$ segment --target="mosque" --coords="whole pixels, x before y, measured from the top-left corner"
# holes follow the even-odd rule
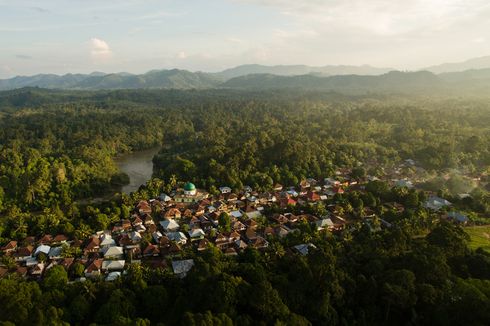
[[[209,197],[208,193],[202,190],[196,188],[196,187],[193,183],[189,182],[186,182],[183,188],[177,189],[177,191],[174,197],[174,201],[177,202],[187,203],[191,203],[200,201]]]

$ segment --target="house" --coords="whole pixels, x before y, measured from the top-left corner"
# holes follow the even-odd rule
[[[138,246],[137,243],[133,242],[131,238],[128,234],[125,234],[121,236],[118,241],[120,246],[122,246],[127,249],[136,247]]]
[[[281,208],[284,208],[290,205],[295,206],[297,204],[296,200],[295,200],[290,197],[282,197],[284,198],[280,198],[279,203]]]
[[[170,220],[165,220],[160,222],[160,224],[165,232],[173,232],[177,231],[180,227],[178,223],[174,220],[172,219],[168,219]]]
[[[232,189],[230,187],[224,186],[225,187],[220,187],[219,189],[222,194],[227,194],[231,193]]]
[[[139,232],[135,231],[133,231],[128,234],[129,238],[133,244],[137,244],[138,243],[142,240],[142,236]]]
[[[139,225],[137,226],[133,229],[137,232],[144,232],[146,231],[146,227],[143,225]]]
[[[182,244],[180,245],[186,244],[187,240],[187,239],[184,233],[180,232],[169,232],[168,234],[167,232],[167,237],[172,241],[176,242],[178,244]]]
[[[30,275],[34,277],[40,277],[42,274],[45,268],[45,264],[43,263],[37,263],[37,264],[33,266],[30,270]]]
[[[234,245],[237,250],[241,251],[245,250],[248,246],[248,244],[244,241],[240,239],[240,240],[235,241]]]
[[[112,271],[117,270],[123,270],[125,266],[125,261],[123,260],[104,260],[102,263],[102,270]]]
[[[321,199],[319,194],[315,192],[309,191],[308,191],[306,195],[307,200],[311,202],[319,201]]]
[[[109,247],[117,245],[115,241],[110,234],[108,234],[104,233],[100,239],[99,247],[102,249],[108,248]]]
[[[142,219],[138,216],[136,216],[132,223],[134,227],[142,225],[143,223]]]
[[[51,247],[51,248],[48,255],[49,257],[49,259],[54,259],[54,260],[63,258],[62,257],[62,255],[63,247],[60,246],[56,247]]]
[[[231,228],[235,231],[241,232],[242,231],[246,230],[246,226],[241,222],[239,221],[235,221],[231,223]]]
[[[290,224],[294,224],[294,223],[298,222],[298,216],[295,215],[291,213],[285,213],[284,215],[288,220]]]
[[[283,190],[283,185],[282,185],[278,183],[277,183],[273,186],[273,190],[277,192],[279,192]]]
[[[161,236],[158,242],[159,247],[162,249],[168,248],[170,247],[171,243],[170,239],[166,236]]]
[[[152,210],[150,205],[147,201],[143,200],[142,201],[141,200],[137,206],[139,214],[151,214]]]
[[[241,239],[241,237],[239,233],[235,231],[233,231],[228,234],[225,235],[228,237],[228,241],[230,242],[234,242]]]
[[[121,221],[121,226],[123,230],[127,230],[126,231],[131,229],[132,227],[130,220],[126,219],[125,219]]]
[[[198,244],[197,249],[199,251],[203,251],[207,249],[208,249],[209,243],[210,245],[209,239],[208,241],[205,237],[204,239],[201,239]]]
[[[160,250],[158,246],[156,245],[150,244],[144,249],[143,254],[143,256],[148,257],[155,257],[160,255]]]
[[[5,254],[9,254],[13,252],[17,249],[17,241],[11,241],[7,243],[7,244],[0,248],[1,251]]]
[[[0,279],[4,278],[8,273],[9,272],[8,268],[1,266],[0,267]]]
[[[279,224],[285,224],[289,222],[288,218],[285,215],[276,213],[270,218],[274,221]]]
[[[258,210],[250,210],[245,213],[245,216],[250,219],[254,219],[262,217],[262,213]]]
[[[300,193],[306,193],[306,191],[308,191],[311,186],[311,184],[307,181],[309,180],[302,180],[299,185],[300,185]]]
[[[255,230],[258,226],[257,222],[255,220],[251,219],[246,221],[245,220],[245,224],[249,230],[250,229]]]
[[[34,250],[33,246],[29,245],[28,246],[19,248],[17,251],[16,253],[15,251],[14,257],[16,261],[24,261],[32,256],[33,250]]]
[[[316,226],[318,231],[326,229],[331,230],[335,229],[335,225],[334,224],[330,218],[324,218],[316,221],[315,220],[315,224]]]
[[[291,230],[286,227],[282,225],[277,227],[276,227],[273,229],[274,235],[280,238],[282,238],[288,235]]]
[[[161,193],[159,197],[160,201],[164,202],[168,202],[172,200],[172,198],[166,194],[165,193]]]
[[[459,212],[453,211],[452,211],[447,214],[447,218],[461,224],[466,224],[469,220],[467,216]]]
[[[230,247],[225,250],[224,255],[229,256],[236,256],[238,255],[237,251],[232,247]]]
[[[194,261],[193,259],[190,259],[186,260],[181,260],[173,261],[172,264],[172,268],[174,273],[177,277],[181,278],[185,277],[190,270],[191,270],[194,265]]]
[[[117,272],[118,271],[114,272],[110,272],[107,276],[105,280],[106,281],[114,281],[120,277],[121,277],[121,272]]]
[[[249,245],[256,249],[262,249],[267,248],[269,243],[268,242],[267,240],[260,236],[257,236],[255,239],[251,240]]]
[[[228,245],[229,244],[229,240],[227,236],[223,234],[217,234],[215,241],[215,245],[219,248],[221,249],[225,249]]]
[[[162,236],[163,236],[161,232],[159,231],[155,231],[157,232],[153,232],[152,235],[153,240],[154,240],[157,244]]]
[[[395,182],[395,186],[403,188],[408,188],[410,189],[414,187],[413,183],[409,180],[405,179],[400,179]]]
[[[308,255],[310,247],[311,248],[315,249],[318,248],[314,245],[310,243],[308,244],[300,244],[293,247],[298,253],[304,256]]]
[[[167,219],[180,219],[182,214],[180,210],[176,208],[169,208],[164,214],[164,218]]]
[[[49,254],[51,247],[47,245],[41,245],[37,247],[34,253],[34,256],[38,256],[41,253],[45,254],[47,256]]]
[[[249,242],[249,243],[255,240],[256,238],[257,240],[257,235],[255,231],[251,228],[248,228],[246,231],[245,235]]]
[[[51,243],[53,239],[53,237],[49,234],[47,234],[43,236],[38,242],[39,244],[43,244],[46,245],[51,244]]]
[[[162,251],[161,252],[164,256],[169,257],[179,256],[182,250],[179,244],[175,243],[176,242],[171,242],[170,246]]]
[[[404,161],[407,166],[413,166],[417,163],[412,159],[407,159]]]
[[[66,271],[69,271],[70,267],[71,267],[75,260],[75,259],[71,257],[67,257],[62,259],[59,264],[64,267]]]
[[[59,234],[55,236],[52,241],[53,244],[62,244],[66,243],[68,239],[65,235],[61,234]]]
[[[94,236],[90,238],[90,239],[85,247],[84,252],[87,253],[91,253],[98,252],[100,248],[100,240],[98,237]]]
[[[94,277],[100,275],[102,266],[103,259],[96,259],[91,262],[90,262],[86,268],[84,273],[86,277]]]
[[[444,207],[449,206],[452,204],[448,201],[442,198],[436,196],[432,196],[426,201],[425,206],[426,207],[436,211]]]
[[[26,267],[18,266],[15,272],[20,278],[25,278],[27,274],[27,270],[28,271]]]
[[[189,237],[190,235],[191,241],[193,241],[203,239],[205,235],[205,232],[200,228],[193,228],[192,230],[188,231]]]
[[[123,247],[117,246],[111,246],[113,247],[108,247],[103,250],[104,259],[108,259],[115,260],[124,258],[124,254]]]

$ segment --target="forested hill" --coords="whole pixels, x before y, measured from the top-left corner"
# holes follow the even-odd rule
[[[405,90],[416,91],[426,90],[428,88],[442,89],[445,82],[430,72],[420,72],[408,73],[393,71],[379,76],[366,76],[350,75],[342,76],[322,77],[310,75],[294,76],[282,76],[259,74],[244,76],[231,79],[221,85],[222,87],[237,88],[260,89],[299,88],[303,89],[326,90],[345,92],[361,92],[359,93],[382,91],[401,91]]]
[[[219,85],[222,81],[219,77],[212,74],[197,72],[191,72],[184,70],[173,69],[171,70],[156,70],[140,75],[134,75],[125,73],[107,74],[92,74],[88,75],[80,74],[68,74],[61,76],[50,74],[42,74],[28,77],[20,76],[10,79],[0,80],[0,90],[6,90],[27,87],[39,87],[57,89],[77,89],[90,90],[113,89],[138,89],[145,88],[150,89],[154,88],[161,89],[165,88],[172,89],[192,89],[211,88]]]
[[[134,75],[125,73],[109,74],[94,73],[89,75],[69,74],[61,76],[53,75],[38,75],[30,77],[17,77],[0,81],[0,90],[11,90],[26,87],[39,87],[53,89],[78,90],[110,90],[133,89],[225,89],[249,90],[296,89],[338,92],[348,94],[390,93],[400,93],[409,94],[416,93],[429,95],[436,94],[463,94],[479,95],[488,93],[490,89],[490,69],[483,69],[437,74],[427,71],[407,72],[393,71],[378,75],[367,72],[363,75],[357,74],[345,75],[346,70],[339,70],[339,75],[329,76],[311,71],[312,67],[302,66],[279,66],[275,67],[255,66],[247,67],[238,67],[233,70],[227,70],[221,73],[192,72],[184,70],[156,70],[140,75]],[[348,68],[354,71],[362,71],[358,69]]]

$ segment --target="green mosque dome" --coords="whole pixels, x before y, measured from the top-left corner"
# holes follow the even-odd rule
[[[191,191],[196,190],[196,188],[194,184],[190,182],[187,182],[184,186],[184,190],[187,191]]]

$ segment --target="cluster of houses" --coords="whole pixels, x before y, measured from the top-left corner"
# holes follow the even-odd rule
[[[128,264],[140,263],[156,268],[170,268],[178,277],[184,277],[194,264],[193,259],[188,259],[188,249],[198,253],[213,245],[228,256],[234,256],[249,247],[261,250],[267,248],[271,237],[283,238],[292,232],[299,232],[298,227],[299,223],[308,223],[320,231],[325,230],[334,231],[343,229],[349,222],[349,218],[338,213],[336,205],[329,205],[329,213],[325,216],[316,216],[309,214],[296,215],[288,211],[288,207],[300,204],[323,201],[334,195],[347,191],[363,189],[362,184],[348,178],[348,171],[344,171],[343,178],[325,178],[322,183],[312,179],[302,180],[298,187],[285,188],[279,184],[275,184],[271,192],[258,192],[248,187],[235,194],[230,187],[221,187],[219,196],[211,196],[191,183],[186,183],[183,187],[169,194],[162,194],[157,198],[137,202],[131,216],[111,226],[111,230],[102,230],[84,239],[70,239],[61,234],[53,236],[45,235],[39,239],[29,237],[20,242],[11,241],[3,245],[0,249],[3,255],[12,257],[16,267],[0,266],[0,278],[10,273],[16,273],[22,277],[39,278],[48,270],[54,266],[61,265],[74,277],[73,266],[78,265],[77,279],[103,277],[110,282],[121,276]],[[441,198],[431,197],[425,205],[430,208],[436,210],[452,204]],[[313,244],[301,244],[289,249],[305,256]],[[267,207],[272,205],[281,207],[283,213],[265,214]],[[394,209],[403,209],[400,204],[392,203]],[[227,216],[226,222],[223,226],[223,216]],[[453,216],[458,220],[462,216]],[[391,226],[386,221],[384,226]]]

